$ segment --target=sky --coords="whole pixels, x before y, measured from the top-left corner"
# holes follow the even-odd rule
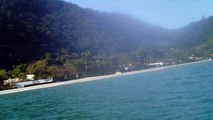
[[[213,15],[213,0],[65,0],[65,1],[73,3],[83,8],[89,8],[100,11],[101,12],[115,12],[129,15],[150,23],[155,24],[153,25],[158,25],[171,29],[179,28],[189,24],[192,22],[201,20],[204,17],[208,17],[212,15]]]

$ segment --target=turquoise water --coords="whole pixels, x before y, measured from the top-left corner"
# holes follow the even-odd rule
[[[4,95],[0,95],[0,120],[86,120],[88,119],[97,120],[140,120],[206,120],[213,119],[213,61],[204,63],[189,65],[166,69],[161,71],[152,72],[140,74],[107,79],[96,81],[81,83],[50,88],[30,91]]]

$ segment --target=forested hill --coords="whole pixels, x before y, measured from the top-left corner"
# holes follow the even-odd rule
[[[172,36],[175,41],[174,43],[180,48],[186,50],[190,50],[191,53],[194,53],[200,56],[207,56],[213,53],[213,17],[211,16],[207,18],[202,18],[202,20],[195,22],[192,23],[180,29],[173,31],[173,36]]]
[[[177,30],[171,30],[158,26],[153,25],[123,14],[113,13],[104,13],[88,9],[83,9],[74,4],[58,0],[0,0],[0,68],[10,69],[15,65],[32,63],[37,60],[49,58],[57,60],[62,57],[66,59],[82,59],[82,56],[86,56],[90,58],[91,61],[102,61],[104,65],[107,60],[115,62],[113,64],[107,63],[108,67],[110,65],[114,66],[122,64],[133,63],[142,64],[146,62],[163,60],[164,59],[186,59],[189,54],[196,54],[196,52],[203,55],[206,49],[208,50],[208,56],[212,51],[212,37],[213,21],[211,17],[199,21]]]
[[[133,51],[140,47],[150,47],[159,46],[159,43],[163,44],[162,41],[166,40],[168,30],[138,20],[125,15],[114,13],[102,13],[88,9],[83,9],[74,4],[56,0],[0,0],[0,33],[0,62],[3,63],[0,67],[6,68],[16,64],[32,62],[34,60],[41,59],[45,53],[51,53],[52,56],[57,56],[62,54],[73,53],[79,54],[83,52],[89,52],[94,55],[102,54],[105,55],[110,55],[116,53],[132,52]]]

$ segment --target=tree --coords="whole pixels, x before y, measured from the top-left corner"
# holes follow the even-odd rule
[[[24,79],[26,77],[26,73],[25,75],[27,65],[25,64],[21,64],[17,66],[12,70],[12,72],[11,73],[13,78],[17,78]]]
[[[45,60],[39,60],[34,63],[30,64],[27,68],[27,73],[32,74],[34,74],[37,79],[46,78],[48,75],[47,68],[48,62]]]
[[[44,56],[45,60],[50,61],[52,58],[51,53],[48,52],[44,54]]]
[[[0,69],[0,85],[3,85],[4,82],[2,81],[8,79],[9,77],[7,71],[3,69]]]
[[[79,74],[78,69],[80,69],[79,65],[80,63],[79,64],[78,60],[67,60],[64,64],[65,70],[65,74],[68,76],[76,75]]]
[[[47,71],[50,76],[57,79],[57,78],[61,78],[65,76],[65,70],[62,66],[56,65],[50,65],[47,67]]]

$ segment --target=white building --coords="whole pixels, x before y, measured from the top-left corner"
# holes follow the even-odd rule
[[[160,66],[164,65],[163,62],[156,62],[158,63],[153,63],[147,64],[150,66]]]
[[[30,74],[26,75],[26,78],[29,80],[34,80],[35,79],[35,75],[33,74]]]
[[[21,88],[26,86],[35,85],[47,83],[49,83],[53,82],[53,78],[48,78],[50,79],[45,79],[35,80],[31,81],[19,82],[15,84],[17,88]]]
[[[4,85],[12,85],[12,83],[15,83],[20,81],[22,79],[17,78],[11,79],[11,78],[7,80],[4,80]]]

